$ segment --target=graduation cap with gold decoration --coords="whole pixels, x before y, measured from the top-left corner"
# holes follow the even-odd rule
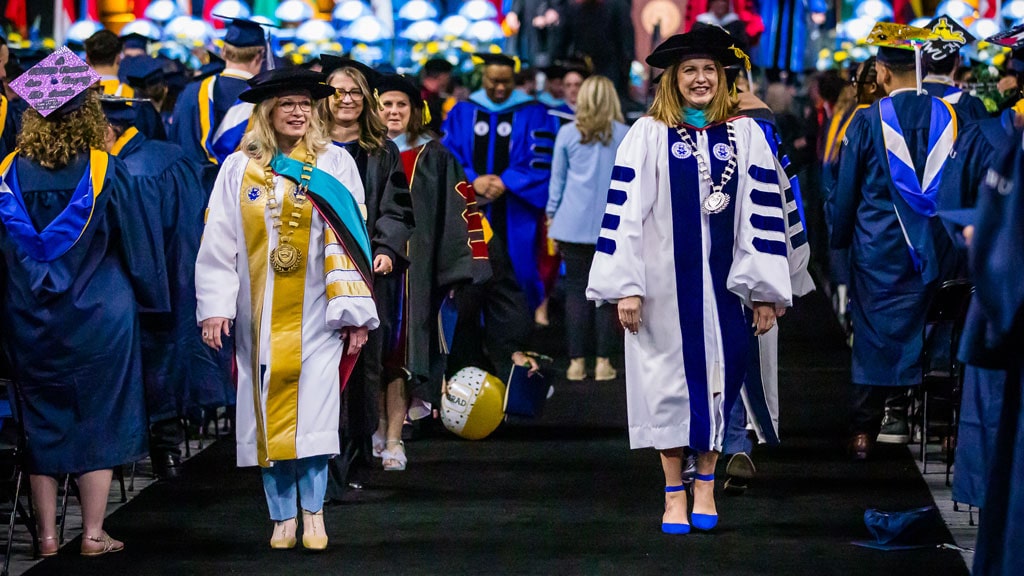
[[[902,24],[883,22],[878,22],[874,27],[866,39],[867,44],[878,47],[877,61],[893,68],[915,67],[919,94],[922,90],[922,64],[921,49],[928,41],[932,35],[932,31],[925,28],[920,28]]]

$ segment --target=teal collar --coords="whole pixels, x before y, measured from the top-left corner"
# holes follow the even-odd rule
[[[531,102],[536,102],[533,98],[519,90],[514,90],[509,98],[504,102],[500,104],[496,104],[489,99],[483,89],[480,89],[470,95],[470,101],[492,113],[499,113],[504,112]]]
[[[703,110],[686,107],[684,106],[682,110],[683,114],[682,121],[687,124],[699,128],[704,128],[707,124],[706,116]]]
[[[556,98],[548,92],[546,91],[540,94],[537,98],[539,102],[550,108],[558,108],[566,104],[565,100]]]

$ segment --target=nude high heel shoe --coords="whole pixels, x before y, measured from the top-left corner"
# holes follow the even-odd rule
[[[327,548],[328,538],[326,534],[322,510],[315,513],[303,510],[304,530],[302,540],[304,548],[312,550],[323,550]]]
[[[270,541],[270,544],[273,549],[293,549],[296,545],[296,529],[295,518],[279,522],[275,522],[274,532]]]

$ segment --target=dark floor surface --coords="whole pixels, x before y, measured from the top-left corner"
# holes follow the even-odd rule
[[[933,502],[906,447],[884,447],[873,462],[850,463],[842,453],[849,354],[824,298],[812,295],[781,321],[782,447],[754,450],[759,475],[745,496],[718,496],[720,524],[714,533],[671,537],[660,533],[663,481],[655,451],[629,451],[625,428],[624,383],[559,383],[542,420],[505,426],[485,441],[469,442],[444,433],[409,443],[410,468],[404,473],[370,472],[364,476],[366,488],[342,505],[326,508],[326,524],[332,540],[326,553],[269,550],[270,530],[258,470],[234,468],[234,443],[222,440],[186,464],[184,479],[157,483],[110,517],[105,528],[128,545],[124,552],[97,560],[78,557],[78,542],[71,542],[58,557],[42,562],[28,574],[246,575],[507,574],[568,575],[574,574],[793,575],[939,576],[968,573],[958,552],[936,549],[884,553],[851,545],[850,541],[869,538],[862,519],[865,508],[908,509]],[[944,526],[933,526],[938,541],[952,542]],[[551,330],[537,341],[552,342]]]

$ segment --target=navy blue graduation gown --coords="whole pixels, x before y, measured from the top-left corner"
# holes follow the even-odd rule
[[[68,203],[87,170],[88,154],[81,154],[66,167],[52,171],[24,158],[16,158],[5,183],[16,177],[35,231],[44,228],[66,211],[80,215],[76,222],[85,222],[81,235],[69,250],[50,261],[35,260],[13,233],[6,216],[0,228],[0,274],[4,347],[11,360],[22,403],[27,445],[27,469],[36,474],[80,473],[108,468],[142,458],[146,453],[147,434],[140,354],[139,310],[167,311],[169,303],[160,233],[148,228],[147,207],[120,159],[110,158],[101,194],[94,200],[91,215],[70,208]]]
[[[950,99],[956,113],[961,122],[969,122],[986,118],[990,115],[982,100],[954,86],[938,82],[926,82],[921,83],[925,92],[932,96]]]
[[[544,106],[532,100],[493,111],[472,101],[458,103],[445,119],[443,144],[453,153],[465,170],[468,182],[472,182],[479,176],[491,174],[499,176],[508,190],[500,199],[485,206],[485,213],[496,234],[501,236],[508,251],[515,275],[531,309],[536,308],[545,298],[545,289],[538,269],[537,256],[541,249],[539,229],[545,215],[554,139],[559,125]]]
[[[953,497],[955,501],[981,507],[985,501],[986,485],[995,452],[999,418],[1003,405],[1003,395],[1006,377],[1005,353],[989,349],[987,342],[990,326],[977,300],[971,303],[961,341],[960,359],[965,362],[953,485]],[[1012,144],[1012,114],[1005,113],[999,117],[987,118],[967,125],[958,139],[954,153],[946,166],[940,186],[939,209],[950,210],[975,207],[987,173]],[[948,225],[959,241],[960,226]],[[966,253],[966,246],[961,241],[957,244]]]
[[[5,110],[4,117],[0,120],[3,124],[0,133],[0,158],[4,158],[15,149],[18,130],[18,126],[15,117],[15,111],[9,100],[4,96],[0,94],[0,101],[3,101]]]
[[[235,391],[231,376],[231,346],[226,346],[218,353],[202,343],[196,320],[195,263],[203,228],[208,195],[202,185],[199,165],[186,158],[178,145],[148,139],[140,133],[128,140],[116,155],[125,163],[149,209],[147,213],[156,219],[154,226],[162,230],[171,306],[170,312],[165,314],[143,314],[141,318],[143,331],[142,356],[149,418],[152,422],[195,415],[199,408],[212,408],[235,404]]]
[[[202,132],[199,114],[199,92],[202,82],[194,81],[186,86],[177,99],[173,115],[172,129],[168,139],[182,148],[186,157],[204,167],[204,183],[207,189],[211,190],[218,169],[210,161],[201,143]],[[236,103],[239,95],[249,87],[246,81],[235,77],[220,75],[214,84],[213,95],[214,121],[210,132],[214,134],[230,107]]]
[[[850,248],[850,310],[854,333],[852,361],[852,380],[854,384],[884,386],[905,386],[920,384],[924,319],[931,296],[941,281],[949,277],[955,266],[955,251],[950,238],[937,216],[928,217],[919,214],[910,207],[893,185],[883,139],[879,107],[878,103],[857,113],[848,130],[841,155],[839,173],[834,192],[828,199],[832,248]],[[926,164],[932,97],[902,91],[891,98],[919,178]],[[907,242],[908,237],[920,262],[916,266]]]
[[[1024,214],[1024,151],[1021,147],[1021,131],[1016,131],[1009,141],[1014,144],[986,177],[979,195],[979,218],[971,248],[970,268],[976,283],[976,300],[987,322],[983,347],[1000,354],[1008,368],[998,425],[978,536],[973,574],[1009,576],[1024,573],[1024,505],[1024,358],[1021,354],[1021,342],[1024,337]]]

